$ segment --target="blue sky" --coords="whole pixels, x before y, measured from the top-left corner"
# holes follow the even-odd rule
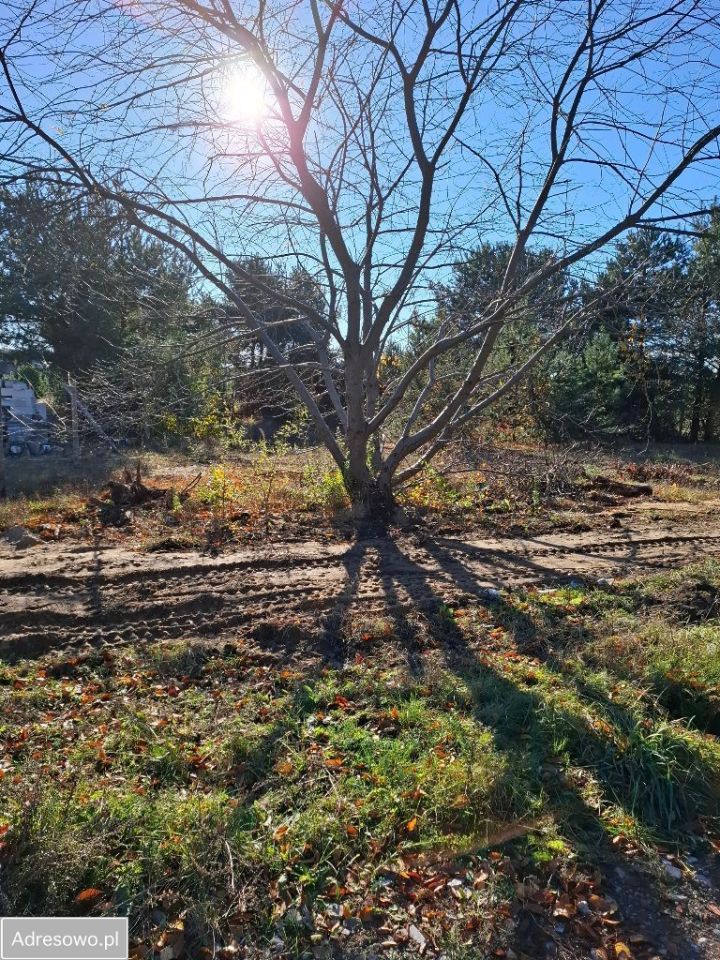
[[[299,199],[278,183],[268,184],[269,159],[260,157],[250,163],[236,155],[246,149],[257,151],[258,136],[246,126],[208,130],[207,125],[224,119],[222,78],[243,63],[242,52],[206,28],[182,30],[175,4],[151,0],[115,5],[99,0],[81,4],[45,0],[9,52],[11,67],[30,113],[102,179],[120,174],[125,182],[185,200],[233,192]],[[633,162],[646,186],[678,158],[670,139],[681,135],[688,141],[720,117],[718,54],[708,28],[694,42],[680,43],[643,63],[617,72],[590,90],[581,112],[584,139],[574,137],[570,156],[577,155],[559,180],[533,243],[555,246],[561,254],[600,232],[625,212],[632,191],[609,164]],[[434,224],[464,224],[436,257],[426,279],[446,275],[449,263],[478,241],[513,238],[514,228],[498,194],[488,162],[499,170],[503,187],[513,195],[522,178],[521,215],[526,218],[547,169],[549,114],[545,91],[554,89],[582,28],[587,1],[528,5],[517,35],[535,18],[532,55],[521,43],[481,92],[458,137],[438,178]],[[317,241],[313,230],[296,223],[286,232],[270,206],[268,216],[249,203],[209,205],[201,202],[176,208],[179,215],[231,254],[250,253],[316,262]],[[411,171],[398,194],[386,237],[377,246],[376,281],[379,293],[398,271],[417,212],[418,175]],[[390,95],[384,123],[377,128],[380,174],[389,183],[411,152],[398,99],[397,79],[388,74],[377,86],[374,109],[383,109],[383,94]],[[671,209],[694,209],[719,194],[717,160],[709,160],[684,174],[669,198]],[[361,164],[353,157],[338,210],[355,253],[363,252],[364,232],[349,225],[354,211],[370,189]],[[322,164],[331,164],[339,119],[338,110],[324,105],[309,130],[308,142]],[[297,65],[309,23],[306,4],[278,35],[277,44],[284,67]],[[360,46],[338,62],[338,74],[346,84],[351,77],[366,87],[377,50]],[[458,93],[458,78],[437,71],[428,101],[432,115],[445,117]],[[12,0],[0,16],[0,32],[8,36],[26,5],[24,0]],[[409,57],[418,44],[421,4],[416,4],[417,18],[400,35]],[[493,5],[463,0],[463,15],[477,20],[492,12]],[[609,2],[606,32],[621,23],[627,3]],[[146,101],[126,102],[155,79],[164,86]],[[634,131],[624,136],[607,124],[616,113]],[[152,56],[157,69],[129,77],[127,72]],[[645,137],[662,127],[669,142],[649,147]],[[41,156],[45,148],[28,140],[23,154]],[[261,123],[261,134],[275,139],[273,120]],[[178,124],[174,129],[151,130],[157,124]],[[589,260],[591,268],[602,261],[602,252]],[[674,90],[659,97],[660,88],[671,84]],[[641,1],[634,9],[661,7]],[[604,167],[587,163],[599,157]]]

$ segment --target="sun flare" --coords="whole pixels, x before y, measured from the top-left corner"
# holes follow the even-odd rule
[[[245,66],[234,70],[225,77],[222,89],[222,110],[223,118],[229,123],[245,125],[253,125],[261,122],[268,112],[268,92],[266,82],[258,70]]]

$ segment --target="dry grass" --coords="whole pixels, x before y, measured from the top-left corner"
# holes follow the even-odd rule
[[[205,463],[179,454],[142,453],[119,460],[50,463],[51,457],[13,462],[12,470],[31,469],[22,482],[26,489],[41,488],[45,493],[21,493],[0,506],[0,528],[19,523],[40,531],[41,536],[113,542],[125,541],[150,549],[163,549],[163,545],[212,546],[272,539],[282,540],[347,537],[352,535],[347,496],[340,473],[324,450],[273,450],[260,445],[256,451]],[[482,527],[503,533],[541,533],[556,529],[578,530],[606,524],[606,513],[613,505],[634,510],[635,503],[611,496],[596,497],[584,475],[600,472],[626,480],[651,481],[658,515],[668,519],[667,506],[715,510],[718,489],[714,472],[699,465],[631,463],[596,455],[592,462],[564,458],[561,453],[524,448],[489,451],[485,464],[448,474],[431,467],[398,493],[409,518],[432,530],[457,533]],[[103,526],[98,508],[88,502],[102,494],[103,482],[112,477],[119,478],[124,466],[134,467],[139,463],[149,485],[169,490],[170,510],[157,502],[133,511],[132,522],[122,527]],[[179,497],[186,485],[198,474],[202,477],[188,498]],[[652,517],[647,500],[640,508]]]

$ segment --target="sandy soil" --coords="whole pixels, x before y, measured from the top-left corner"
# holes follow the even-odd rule
[[[207,638],[215,640],[257,634],[264,624],[333,626],[349,613],[376,616],[389,612],[428,608],[481,595],[490,588],[632,576],[720,555],[720,520],[675,518],[673,523],[643,519],[640,510],[618,530],[551,534],[526,538],[473,537],[459,538],[412,534],[389,540],[370,540],[337,544],[310,542],[240,550],[213,556],[199,552],[141,553],[122,547],[108,548],[46,543],[22,552],[4,543],[0,549],[0,656],[36,655],[68,645]]]

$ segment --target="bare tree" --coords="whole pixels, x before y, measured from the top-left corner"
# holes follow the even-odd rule
[[[301,398],[344,476],[359,518],[387,519],[393,508],[393,484],[415,475],[464,425],[503,397],[581,316],[576,301],[569,299],[532,355],[499,372],[490,362],[503,330],[522,310],[529,294],[556,272],[598,270],[605,251],[628,230],[647,223],[672,224],[704,207],[713,190],[720,132],[719,3],[709,0],[336,0],[9,0],[0,16],[2,154],[8,179],[41,174],[117,201],[131,221],[183,251],[212,286],[232,301]],[[434,309],[432,285],[480,239],[511,238],[513,247],[499,293],[470,323],[446,315],[409,363],[389,376],[383,362],[392,344],[402,344],[423,312]],[[312,276],[326,297],[323,311],[282,293],[282,302],[314,331],[313,378],[283,353],[273,330],[238,293],[249,282],[264,294],[262,278],[243,274],[243,256],[277,257]],[[437,360],[462,347],[470,361],[458,387],[437,411]],[[526,251],[539,243],[556,255],[529,276],[519,269]],[[342,426],[339,437],[325,424],[317,390],[320,384]],[[339,354],[345,376],[340,389],[335,374]]]

